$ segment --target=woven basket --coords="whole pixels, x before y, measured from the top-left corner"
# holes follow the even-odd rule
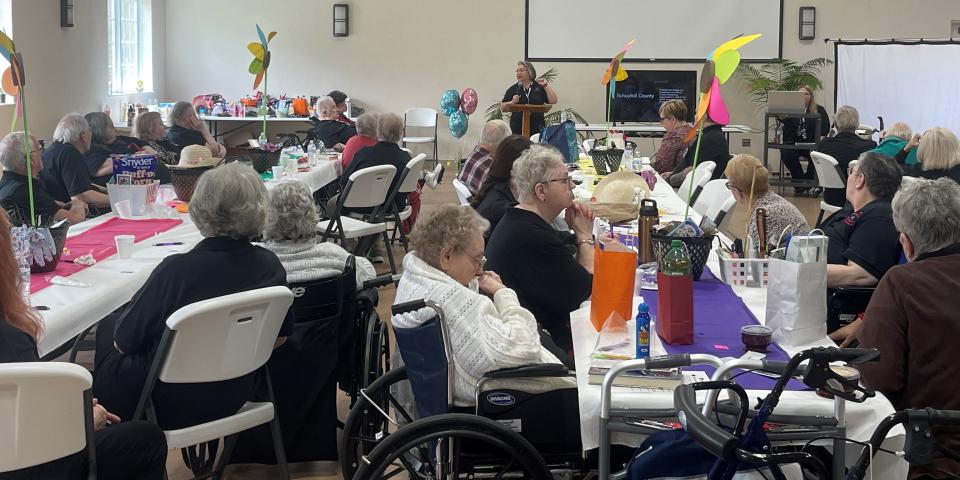
[[[681,240],[687,247],[688,254],[691,258],[692,274],[695,281],[700,279],[707,261],[715,235],[705,235],[701,237],[673,237],[651,233],[650,237],[652,242],[654,254],[659,263],[660,258],[668,252],[671,247],[672,240]]]
[[[261,174],[271,170],[271,167],[279,165],[279,161],[281,154],[280,150],[273,152],[262,150],[258,148],[252,148],[247,150],[249,156],[251,160],[252,165],[257,172]]]
[[[212,166],[186,168],[182,167],[170,166],[171,184],[172,184],[178,200],[189,203],[192,197],[196,183],[200,176],[205,172],[216,167]]]
[[[619,171],[624,151],[620,149],[613,148],[613,149],[600,150],[594,149],[589,152],[593,162],[597,175],[606,175],[614,172]]]
[[[50,229],[51,236],[53,237],[54,243],[54,258],[50,261],[46,261],[43,267],[34,262],[31,266],[31,273],[45,273],[53,271],[57,266],[62,255],[69,226],[70,226],[69,222],[65,222],[62,226]]]

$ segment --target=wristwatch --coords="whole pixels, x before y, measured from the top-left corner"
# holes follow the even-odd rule
[[[588,239],[581,240],[575,241],[578,246],[582,244],[587,244],[592,246],[595,245],[595,241],[592,237]]]

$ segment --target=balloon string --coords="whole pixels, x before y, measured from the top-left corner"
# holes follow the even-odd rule
[[[698,125],[697,140],[694,153],[691,175],[693,175],[692,180],[696,180],[696,175],[695,175],[699,157],[700,147],[702,139],[703,123],[702,118],[699,127]],[[692,195],[695,181],[691,181],[689,187],[685,211],[684,216],[685,220],[689,219],[689,212]]]

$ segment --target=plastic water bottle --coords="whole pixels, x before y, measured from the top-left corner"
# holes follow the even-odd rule
[[[326,147],[323,141],[319,141],[318,139],[317,144],[317,151],[322,154],[325,150]]]
[[[310,142],[307,148],[308,158],[308,162],[310,166],[316,165],[317,160],[317,149],[316,145],[312,142]]]
[[[649,357],[650,349],[650,329],[651,317],[649,311],[649,306],[645,303],[641,303],[638,309],[638,313],[636,317],[636,358],[639,359]]]
[[[671,241],[671,248],[663,258],[661,268],[662,274],[670,276],[691,276],[692,272],[691,261],[684,248],[684,243],[680,240],[675,239]]]

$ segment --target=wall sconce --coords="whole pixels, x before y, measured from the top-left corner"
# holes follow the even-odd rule
[[[799,7],[799,40],[814,40],[815,34],[816,8],[811,6],[807,7]]]
[[[74,27],[74,0],[60,0],[60,8],[61,14],[60,21],[61,27]]]
[[[349,34],[349,4],[333,4],[333,37],[347,37]]]

